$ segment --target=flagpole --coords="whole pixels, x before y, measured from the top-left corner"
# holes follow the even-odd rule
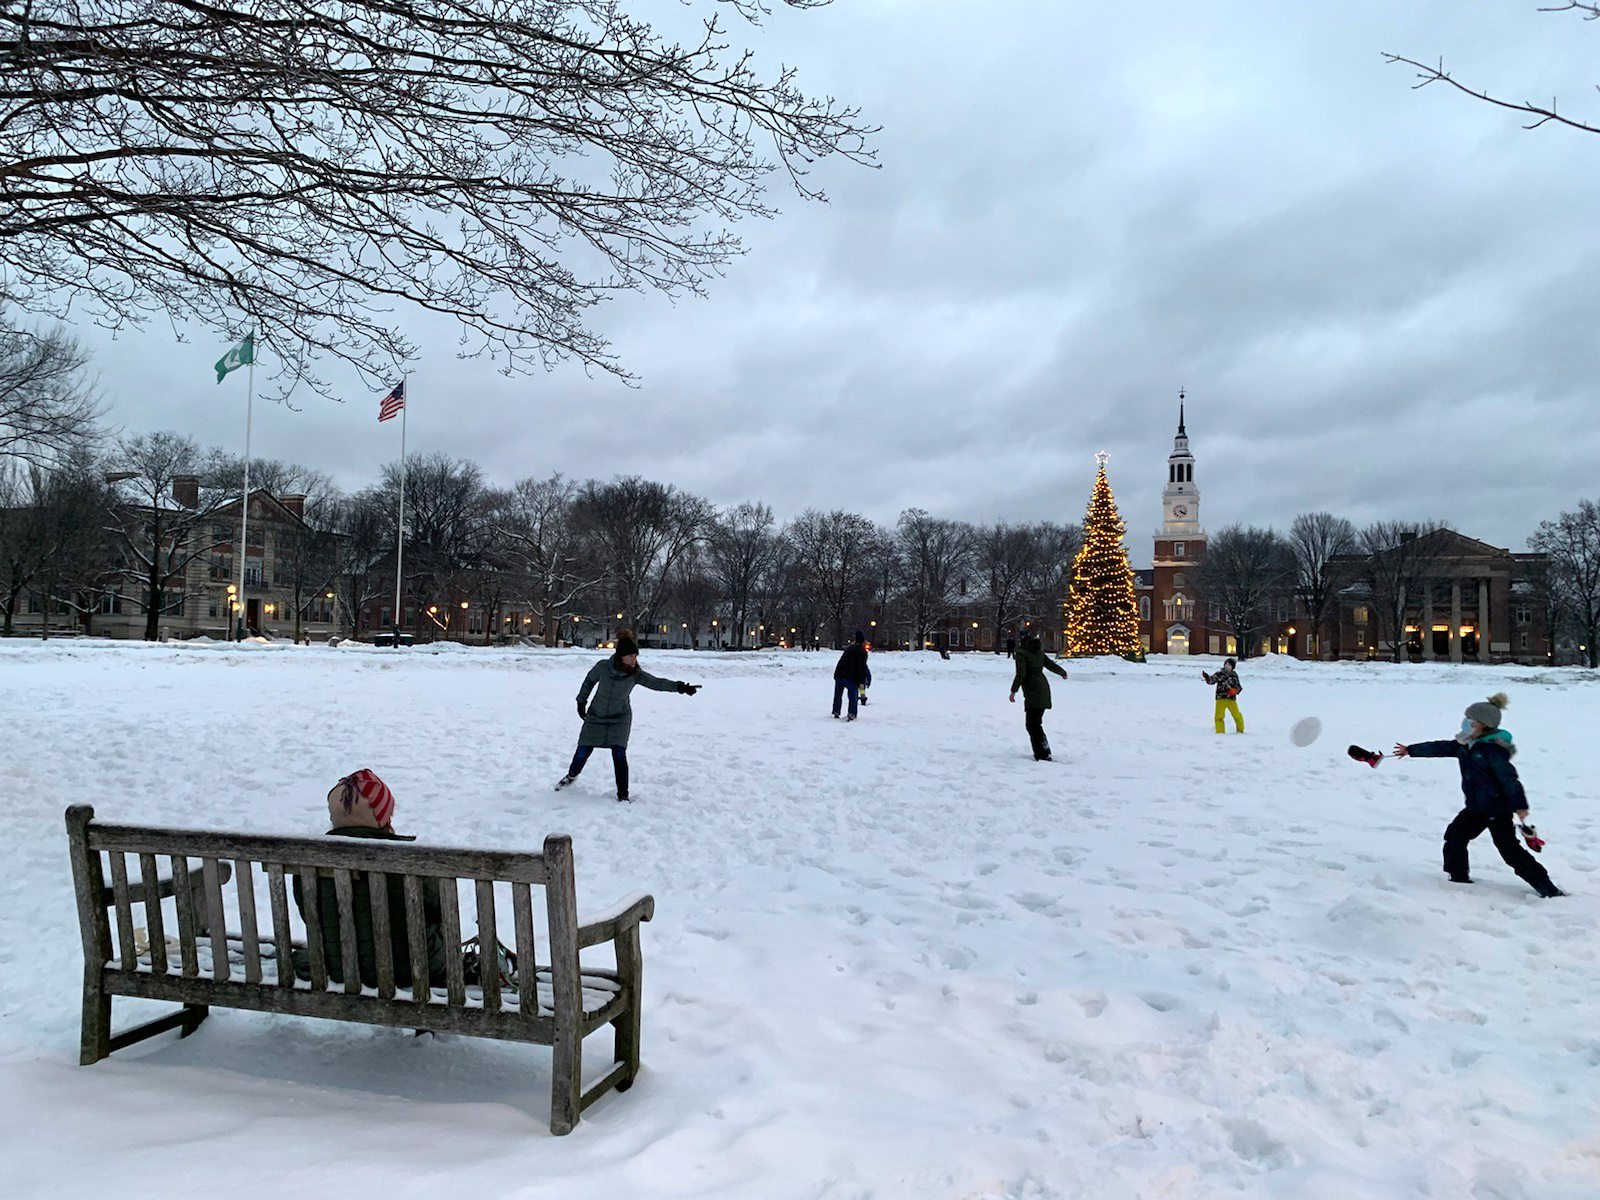
[[[253,377],[255,353],[252,333],[252,345],[247,377],[247,413],[243,488],[240,523],[238,613],[237,622],[234,633],[236,641],[243,641],[246,606],[245,595],[245,566],[248,550],[247,528],[248,522],[248,503],[250,488],[251,433],[253,401]]]
[[[401,606],[405,486],[407,409],[403,402],[401,410],[402,422],[402,435],[400,469],[399,508],[397,515],[397,538],[394,625],[394,648],[400,648],[401,618]]]

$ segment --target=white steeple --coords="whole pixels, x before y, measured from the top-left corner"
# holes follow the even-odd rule
[[[1194,482],[1194,460],[1189,450],[1184,420],[1185,392],[1180,388],[1180,415],[1173,451],[1169,456],[1169,471],[1167,484],[1163,492],[1163,519],[1161,537],[1198,537],[1202,531],[1199,521],[1199,494]]]

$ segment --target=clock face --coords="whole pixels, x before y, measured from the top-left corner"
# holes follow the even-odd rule
[[[1173,505],[1172,512],[1174,517],[1181,518],[1187,516],[1188,512],[1187,506],[1182,504]]]

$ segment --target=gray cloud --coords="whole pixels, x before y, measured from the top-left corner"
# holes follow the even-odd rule
[[[1495,92],[1586,102],[1600,27],[1526,6],[1390,5],[1071,6],[1036,0],[985,4],[851,0],[814,14],[775,13],[753,42],[765,63],[795,62],[807,87],[856,101],[883,127],[881,171],[818,166],[830,205],[781,196],[778,220],[740,229],[749,249],[703,301],[629,295],[601,307],[595,318],[639,383],[635,389],[570,368],[508,380],[486,360],[455,361],[455,331],[408,313],[406,326],[426,349],[411,383],[410,446],[474,459],[498,482],[557,470],[580,477],[639,472],[726,503],[760,498],[787,517],[808,506],[851,508],[888,523],[908,505],[975,520],[1080,519],[1102,447],[1137,552],[1146,554],[1183,385],[1206,523],[1276,524],[1323,507],[1358,520],[1443,514],[1467,534],[1519,549],[1538,522],[1592,494],[1595,248],[1586,220],[1600,175],[1600,139],[1554,128],[1524,133],[1515,116],[1434,88],[1413,92],[1407,69],[1383,64],[1380,50],[1434,59]],[[170,330],[92,336],[116,419],[133,429],[174,428],[242,449],[243,387],[210,383],[211,342],[175,347]],[[324,468],[353,488],[398,452],[393,424],[375,425],[376,395],[351,395],[343,406],[307,396],[299,413],[257,405],[256,452]]]

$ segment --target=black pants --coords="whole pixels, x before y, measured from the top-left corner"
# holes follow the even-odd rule
[[[1547,889],[1551,883],[1547,870],[1519,842],[1511,814],[1489,814],[1464,808],[1447,827],[1443,841],[1443,865],[1446,873],[1456,877],[1468,875],[1468,844],[1487,829],[1499,854],[1519,877],[1537,890]]]
[[[1025,707],[1025,724],[1036,760],[1049,760],[1051,756],[1050,747],[1042,726],[1044,708]]]
[[[629,791],[629,771],[625,746],[620,746],[611,746],[618,799],[626,799]],[[574,776],[579,775],[595,748],[590,746],[578,746],[567,774]]]

